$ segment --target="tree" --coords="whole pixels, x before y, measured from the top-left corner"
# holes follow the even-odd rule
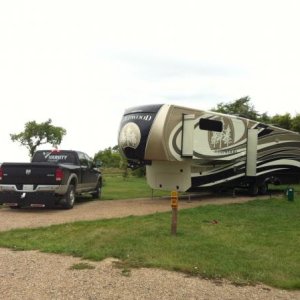
[[[292,119],[290,114],[289,113],[285,113],[287,114],[281,115],[276,114],[275,116],[271,117],[271,120],[270,120],[273,125],[286,129],[291,130],[292,128]]]
[[[110,147],[103,150],[98,151],[95,155],[94,158],[94,160],[99,160],[102,162],[102,166],[105,167],[119,168],[120,166],[121,160],[121,156],[118,149],[118,146],[114,146],[113,148]]]
[[[128,166],[128,160],[124,157],[121,155],[118,144],[117,145],[113,147],[109,147],[103,150],[98,151],[95,155],[94,158],[95,161],[101,161],[103,167],[106,168],[119,168],[124,171],[123,172],[123,178],[126,179],[131,173],[133,176],[140,177],[144,177],[146,173],[146,169],[144,165],[138,166],[140,165]]]
[[[26,123],[24,131],[17,134],[10,134],[11,139],[13,142],[17,141],[28,149],[30,157],[32,157],[38,146],[49,143],[54,147],[61,144],[63,137],[66,133],[65,129],[61,127],[57,127],[52,125],[52,120],[48,118],[48,121],[41,123],[36,123],[36,121],[30,121]]]
[[[221,103],[217,104],[217,107],[212,109],[212,111],[228,114],[243,116],[243,117],[267,124],[272,124],[282,128],[294,131],[300,133],[300,114],[297,114],[294,118],[288,113],[281,115],[277,114],[273,116],[269,116],[266,112],[261,114],[257,112],[252,104],[250,104],[250,97],[246,96],[246,97],[241,98],[229,103]],[[215,134],[212,140],[214,144],[216,144],[220,135]]]
[[[271,122],[271,118],[266,112],[264,113],[259,115],[259,116],[257,120],[263,123],[269,124]]]
[[[292,125],[291,130],[295,131],[300,133],[300,114],[297,114],[292,120]]]
[[[212,109],[212,111],[218,112],[226,114],[238,115],[249,119],[256,120],[257,120],[259,115],[257,111],[255,110],[253,105],[250,104],[250,98],[251,97],[247,96],[228,103],[222,103],[217,104],[217,107]]]

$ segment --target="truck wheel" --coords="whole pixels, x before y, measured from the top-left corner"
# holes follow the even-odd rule
[[[96,191],[91,193],[91,194],[94,200],[95,199],[100,199],[101,197],[101,184],[102,183],[98,182],[96,187]]]
[[[8,206],[12,209],[19,209],[23,208],[19,205],[15,205],[17,206]]]
[[[65,209],[69,209],[73,208],[75,201],[75,189],[74,185],[69,185],[68,189],[63,200],[62,201],[62,207]]]

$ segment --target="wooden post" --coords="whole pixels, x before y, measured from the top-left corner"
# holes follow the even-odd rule
[[[176,235],[177,233],[177,222],[178,204],[178,192],[176,191],[172,191],[171,194],[171,200],[172,214],[171,229],[171,233],[172,235]]]

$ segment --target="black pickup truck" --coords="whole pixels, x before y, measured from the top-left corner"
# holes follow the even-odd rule
[[[31,163],[2,163],[0,166],[0,203],[13,208],[19,208],[27,206],[36,207],[51,207],[56,205],[60,205],[66,209],[72,208],[74,204],[76,195],[87,193],[91,193],[94,198],[100,198],[102,186],[102,177],[98,167],[88,155],[79,151],[55,150],[39,150],[33,155]]]

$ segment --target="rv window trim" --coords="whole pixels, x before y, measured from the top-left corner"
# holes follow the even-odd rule
[[[202,130],[213,131],[218,132],[222,132],[223,130],[223,123],[220,121],[204,118],[200,118],[199,123],[199,128]]]

